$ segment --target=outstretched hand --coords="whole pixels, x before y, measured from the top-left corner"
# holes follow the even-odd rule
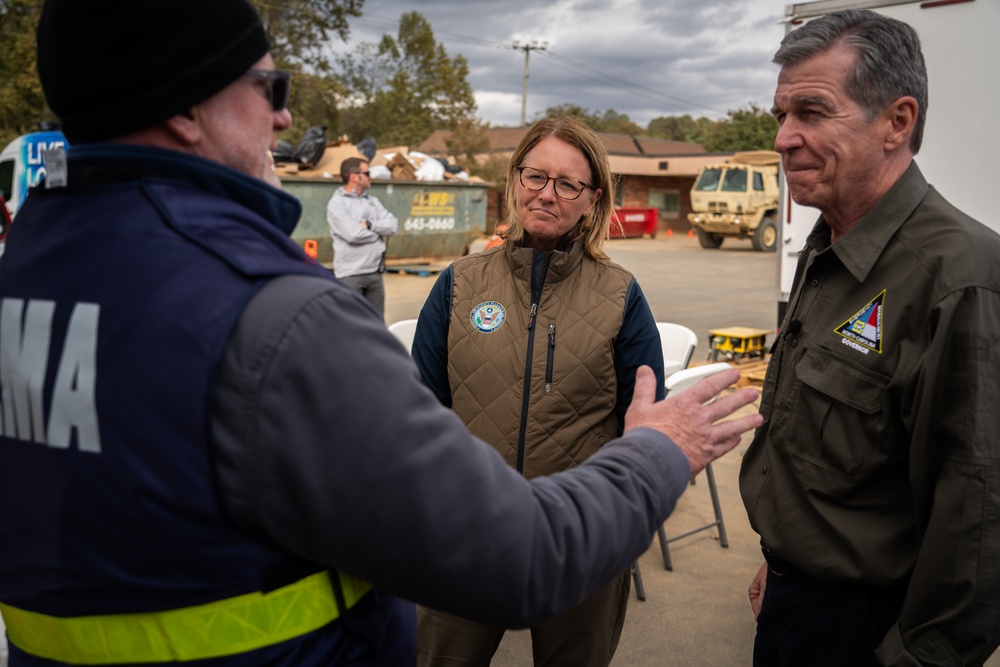
[[[637,372],[633,398],[625,418],[625,431],[639,427],[653,428],[666,435],[683,450],[690,462],[692,478],[710,463],[739,445],[741,434],[759,426],[763,422],[761,414],[757,413],[723,421],[719,421],[756,400],[759,394],[754,388],[744,388],[712,401],[723,389],[734,384],[740,377],[738,369],[729,369],[705,378],[686,390],[656,403],[656,378],[651,368],[642,365]]]

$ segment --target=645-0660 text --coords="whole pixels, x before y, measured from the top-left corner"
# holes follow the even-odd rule
[[[442,217],[416,218],[410,217],[405,220],[402,228],[406,231],[443,231],[455,229],[455,221],[453,217]]]

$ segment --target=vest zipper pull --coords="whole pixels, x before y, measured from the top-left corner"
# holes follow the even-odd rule
[[[537,312],[537,303],[532,303],[531,308],[529,314],[529,320],[527,328],[529,330],[533,329]]]
[[[545,394],[551,393],[552,388],[555,342],[555,334],[556,326],[554,322],[549,324],[548,331],[548,350],[546,366]]]

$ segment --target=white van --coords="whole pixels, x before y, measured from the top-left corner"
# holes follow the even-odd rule
[[[28,134],[18,137],[0,151],[0,202],[4,203],[10,220],[14,219],[30,188],[38,184],[46,174],[43,156],[44,151],[67,147],[68,143],[61,132],[48,130]],[[0,236],[0,255],[3,251],[3,238]]]
[[[30,188],[38,184],[45,175],[43,152],[59,148],[66,148],[68,144],[63,134],[58,131],[42,131],[19,136],[0,151],[0,193],[6,203],[10,216],[14,218]]]

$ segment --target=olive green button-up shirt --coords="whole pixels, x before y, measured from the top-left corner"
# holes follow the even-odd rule
[[[766,547],[819,580],[908,586],[902,617],[880,646],[879,658],[887,664],[941,664],[957,656],[966,664],[982,663],[1000,640],[1000,236],[957,210],[927,184],[914,162],[892,189],[851,231],[831,245],[829,228],[821,217],[809,237],[797,265],[793,294],[768,368],[761,401],[764,420],[745,456],[740,473],[740,489],[752,525]]]

